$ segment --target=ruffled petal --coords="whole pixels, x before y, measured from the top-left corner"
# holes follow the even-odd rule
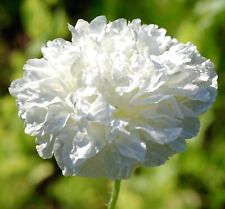
[[[36,139],[36,148],[38,153],[42,158],[47,159],[52,157],[54,152],[54,150],[55,136],[51,135],[46,135],[42,136],[37,136]]]
[[[107,23],[106,20],[105,16],[99,16],[97,17],[90,22],[90,28],[92,32],[99,33],[105,28]]]

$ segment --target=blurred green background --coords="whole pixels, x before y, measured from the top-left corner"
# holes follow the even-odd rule
[[[211,109],[201,117],[201,130],[196,139],[189,140],[186,151],[171,158],[165,165],[155,168],[142,168],[137,170],[130,179],[123,182],[117,209],[225,209],[225,203],[225,81],[225,0],[219,0],[93,0],[10,0],[0,0],[0,7],[0,209],[103,209],[109,197],[111,182],[104,178],[92,179],[77,177],[63,177],[54,160],[43,160],[36,154],[34,138],[24,135],[22,121],[18,120],[14,98],[9,97],[8,90],[11,80],[21,76],[23,65],[27,59],[41,56],[40,48],[47,40],[61,37],[70,40],[70,35],[67,29],[67,23],[75,24],[78,18],[90,20],[99,15],[105,15],[109,21],[121,17],[131,20],[139,17],[145,24],[153,23],[165,28],[169,34],[182,42],[192,41],[197,46],[200,53],[214,62],[216,70],[219,76],[219,88],[217,100]]]

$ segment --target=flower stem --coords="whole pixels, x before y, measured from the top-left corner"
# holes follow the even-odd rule
[[[115,180],[114,183],[112,191],[110,200],[108,205],[108,209],[115,209],[116,204],[118,199],[120,188],[121,181],[119,180]]]

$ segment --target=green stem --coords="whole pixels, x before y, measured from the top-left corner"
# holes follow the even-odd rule
[[[115,209],[116,204],[117,202],[120,189],[120,187],[121,181],[119,180],[115,180],[114,182],[113,189],[112,191],[110,200],[108,205],[108,209]]]

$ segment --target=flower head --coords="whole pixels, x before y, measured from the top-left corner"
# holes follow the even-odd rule
[[[104,16],[99,16],[89,23],[80,19],[74,27],[69,25],[72,36],[71,42],[59,38],[48,42],[42,49],[43,59],[29,59],[24,67],[24,73],[23,77],[12,82],[9,91],[16,98],[20,117],[24,120],[26,133],[36,137],[37,151],[42,158],[50,158],[54,156],[64,175],[75,175],[91,177],[105,176],[111,179],[120,179],[129,177],[133,169],[140,166],[157,166],[162,164],[172,155],[183,150],[185,146],[185,139],[196,136],[199,129],[199,115],[207,110],[215,98],[217,86],[217,76],[213,69],[213,64],[201,56],[192,43],[182,44],[166,35],[166,31],[155,25],[142,25],[139,19],[128,22],[124,19],[120,19],[107,23]]]

